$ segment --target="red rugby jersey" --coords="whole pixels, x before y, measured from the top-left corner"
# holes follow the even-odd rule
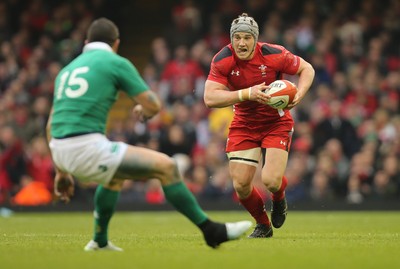
[[[234,91],[256,85],[265,82],[267,86],[274,81],[282,78],[283,73],[294,75],[298,70],[300,63],[300,58],[281,46],[273,44],[257,42],[254,57],[250,60],[241,60],[237,58],[231,44],[228,45],[221,49],[214,57],[211,64],[211,68],[208,76],[208,80],[214,81],[222,84],[228,87],[230,91]],[[270,106],[261,104],[255,101],[244,101],[234,105],[234,119],[231,126],[239,126],[243,124],[256,126],[267,122],[270,123],[283,120],[292,120],[289,110],[284,110],[284,115],[280,116],[278,110],[271,108]]]

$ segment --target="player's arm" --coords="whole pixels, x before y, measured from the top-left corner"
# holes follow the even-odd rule
[[[243,89],[240,89],[236,91],[231,91],[224,85],[215,81],[207,80],[205,84],[204,95],[204,101],[206,106],[212,108],[218,108],[230,106],[239,102],[248,100],[262,102],[266,102],[269,97],[263,91],[270,87],[264,83]]]
[[[314,79],[315,73],[314,69],[311,64],[304,60],[304,59],[300,58],[300,63],[299,68],[296,74],[299,75],[299,79],[297,87],[298,91],[293,101],[288,107],[289,109],[297,105],[304,97],[310,88]]]
[[[128,94],[134,103],[134,113],[138,116],[141,121],[145,121],[151,118],[157,114],[161,109],[161,102],[158,96],[152,91],[148,85],[141,76],[135,66],[128,60],[124,58],[120,58],[116,68],[118,68],[118,75],[117,79],[119,84],[117,88],[121,89]]]
[[[64,172],[56,166],[54,162],[53,161],[54,170],[55,168],[54,189],[55,196],[65,202],[69,202],[74,193],[74,181],[72,175],[68,173]],[[50,142],[51,138],[51,123],[53,111],[53,107],[50,112],[50,113],[46,127],[46,133],[47,141]]]
[[[161,109],[162,105],[160,100],[156,94],[153,91],[149,90],[141,93],[132,98],[135,104],[134,109],[134,113],[138,115],[140,120],[145,121],[151,118],[157,114]]]

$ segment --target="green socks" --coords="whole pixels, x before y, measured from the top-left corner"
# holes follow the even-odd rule
[[[99,185],[96,190],[94,198],[95,209],[94,230],[94,240],[98,243],[99,247],[103,247],[107,245],[108,241],[108,228],[109,222],[114,212],[119,196],[120,192],[107,189]],[[208,218],[199,205],[196,199],[183,182],[179,182],[167,186],[163,186],[164,193],[166,198],[178,211],[184,215],[191,221],[198,226],[206,222]]]
[[[195,224],[198,226],[203,223],[208,219],[207,215],[204,212],[199,205],[196,199],[183,182],[179,182],[167,186],[163,186],[164,193],[166,198],[178,211],[184,215]]]
[[[100,185],[99,185],[96,190],[94,198],[95,211],[94,216],[95,216],[94,223],[94,240],[98,243],[99,247],[103,247],[107,245],[108,241],[108,225],[111,218],[114,212],[116,204],[118,200],[120,192],[107,189]]]

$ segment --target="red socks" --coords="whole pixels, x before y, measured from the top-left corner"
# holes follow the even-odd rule
[[[277,192],[273,193],[272,194],[272,200],[275,201],[281,201],[285,196],[285,190],[288,182],[286,177],[284,176],[283,175],[281,186],[279,190]]]
[[[253,189],[251,193],[247,198],[243,199],[239,199],[240,202],[247,210],[253,217],[256,221],[258,223],[263,224],[270,225],[270,222],[265,209],[264,202],[261,196],[254,186]]]
[[[247,198],[243,199],[239,199],[240,202],[253,217],[257,223],[263,224],[270,225],[270,221],[267,215],[265,208],[264,202],[262,198],[257,189],[253,187],[251,194]],[[286,177],[283,175],[282,182],[280,188],[276,193],[272,193],[272,201],[281,201],[285,196],[285,190],[288,182]]]

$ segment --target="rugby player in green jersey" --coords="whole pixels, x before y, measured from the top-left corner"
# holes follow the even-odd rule
[[[56,172],[55,179],[55,194],[65,201],[69,201],[74,191],[74,178],[82,182],[94,182],[98,183],[94,198],[94,238],[84,247],[85,251],[102,250],[122,251],[108,240],[108,226],[116,205],[124,180],[143,180],[156,178],[160,180],[167,201],[199,228],[207,244],[214,248],[227,241],[239,238],[251,225],[251,221],[241,221],[233,223],[220,223],[210,220],[183,182],[174,160],[165,154],[141,147],[134,146],[121,142],[110,141],[105,135],[107,117],[111,107],[116,100],[120,90],[125,92],[134,102],[134,110],[143,121],[150,119],[161,110],[161,103],[155,93],[151,91],[131,62],[117,54],[120,41],[118,28],[113,22],[105,18],[101,18],[94,21],[88,29],[86,43],[81,54],[61,70],[55,81],[53,106],[47,127],[47,134]]]

